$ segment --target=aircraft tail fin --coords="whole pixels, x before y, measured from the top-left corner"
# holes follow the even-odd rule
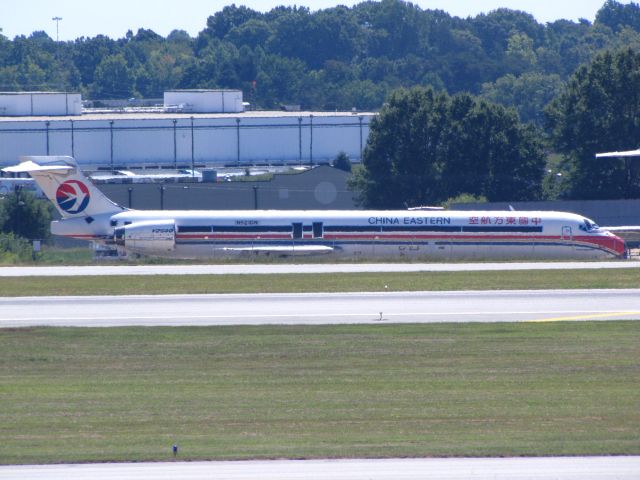
[[[20,164],[2,169],[4,172],[15,173],[29,173],[34,179],[45,194],[54,205],[63,218],[90,217],[102,214],[115,213],[125,210],[107,198],[79,169],[76,160],[69,156],[22,156]]]

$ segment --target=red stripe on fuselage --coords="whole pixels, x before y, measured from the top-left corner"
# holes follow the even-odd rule
[[[456,241],[492,241],[496,242],[505,241],[516,241],[524,243],[531,242],[557,242],[571,244],[583,244],[592,245],[617,255],[622,255],[625,251],[624,242],[618,237],[612,235],[584,236],[575,236],[571,239],[558,236],[490,235],[478,235],[473,233],[465,235],[438,235],[392,234],[378,233],[376,234],[326,234],[321,238],[314,238],[306,237],[298,240],[352,241],[363,240],[370,241],[377,240],[381,241],[392,240],[423,241],[427,240]],[[175,237],[181,240],[248,240],[252,241],[261,240],[293,240],[290,234],[263,234],[259,235],[251,234],[212,234],[180,234]]]

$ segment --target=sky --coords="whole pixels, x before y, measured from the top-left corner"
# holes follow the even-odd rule
[[[45,31],[51,38],[56,39],[56,24],[58,28],[58,38],[63,41],[72,40],[83,36],[90,37],[103,34],[115,39],[124,37],[128,29],[135,33],[140,28],[150,29],[163,36],[167,36],[174,29],[184,30],[194,37],[205,28],[207,18],[229,4],[244,5],[252,9],[265,12],[279,5],[310,7],[311,11],[342,5],[351,6],[361,2],[349,0],[239,0],[128,0],[12,0],[3,0],[0,7],[0,27],[4,35],[11,39],[18,35],[28,36],[35,31]],[[424,9],[441,9],[454,16],[467,17],[505,7],[530,13],[541,23],[551,22],[559,19],[576,20],[583,18],[592,22],[606,0],[414,0],[413,3]],[[629,0],[617,0],[621,3],[629,3]],[[57,23],[53,17],[61,18]]]

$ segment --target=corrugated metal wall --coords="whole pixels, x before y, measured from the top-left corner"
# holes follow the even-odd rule
[[[82,105],[81,94],[77,93],[55,92],[2,92],[0,95],[0,115],[5,116],[37,116],[41,115],[54,116],[80,115],[82,112]]]
[[[13,165],[21,155],[70,155],[75,157],[83,168],[111,168],[144,166],[239,165],[282,162],[287,163],[314,164],[331,161],[341,150],[348,154],[352,161],[359,161],[369,133],[369,124],[374,113],[351,114],[303,113],[274,112],[270,115],[261,112],[232,115],[141,114],[125,115],[94,115],[75,118],[46,118],[0,119],[0,166]]]

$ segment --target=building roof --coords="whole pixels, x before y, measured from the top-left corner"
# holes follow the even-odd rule
[[[363,116],[370,117],[378,114],[371,112],[355,112],[351,111],[341,112],[311,111],[298,111],[294,112],[282,111],[248,111],[237,113],[190,113],[140,112],[133,109],[126,109],[122,111],[101,113],[90,113],[81,115],[49,116],[0,116],[0,122],[22,122],[45,121],[68,121],[72,120],[75,122],[107,120],[155,120],[188,119],[192,117],[196,119],[253,118],[307,118],[311,116],[324,118],[352,116],[356,117]]]

